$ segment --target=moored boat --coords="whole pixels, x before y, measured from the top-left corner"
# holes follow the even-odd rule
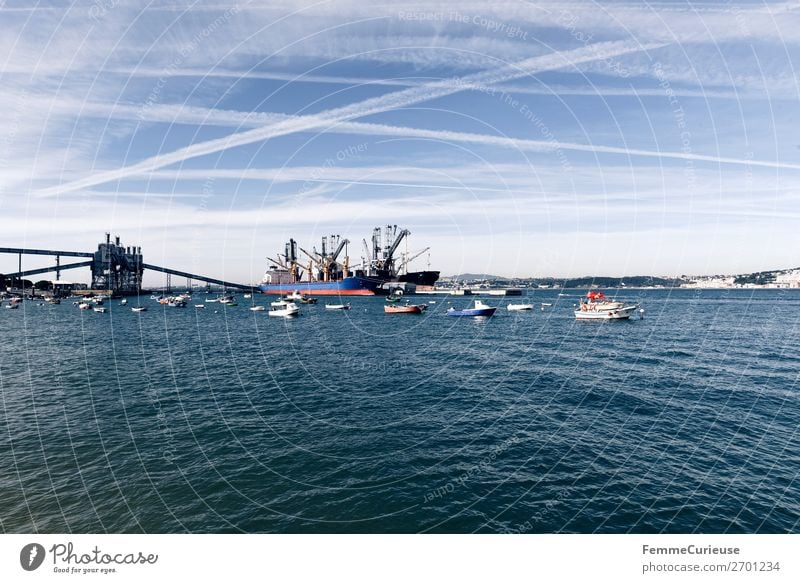
[[[264,311],[267,309],[263,306],[254,306],[248,309],[250,309],[250,311]]]
[[[326,303],[325,308],[331,310],[350,310],[351,308],[351,304],[347,303],[345,304],[327,304]]]
[[[446,315],[451,316],[478,317],[487,317],[491,316],[495,313],[496,309],[495,307],[490,307],[480,300],[478,299],[474,301],[474,307],[461,310],[458,310],[452,307],[447,310]]]
[[[138,313],[147,311],[147,307],[143,306],[135,306],[137,307],[132,307],[131,310],[133,312]]]
[[[428,307],[425,305],[420,305],[406,304],[404,305],[384,305],[384,312],[388,314],[397,314],[404,313],[417,314],[421,314]]]
[[[403,295],[403,291],[398,289],[399,290],[394,290],[385,298],[385,302],[394,303],[401,301]]]
[[[533,309],[533,304],[508,304],[507,309],[510,311],[525,311]]]
[[[268,313],[269,316],[280,317],[290,317],[299,315],[300,310],[298,306],[291,302],[286,305],[282,307],[273,307]]]

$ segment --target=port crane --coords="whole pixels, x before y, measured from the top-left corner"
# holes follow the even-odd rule
[[[412,261],[431,249],[428,247],[416,253],[409,257],[405,255],[397,267],[397,271],[398,273],[405,268],[407,269],[407,265]]]
[[[391,276],[395,275],[394,262],[394,254],[405,237],[410,235],[409,229],[402,229],[398,234],[396,225],[392,227],[387,225],[386,232],[386,246],[381,258],[379,253],[380,247],[380,228],[373,230],[373,267],[379,276]]]
[[[322,281],[333,281],[338,279],[338,271],[337,266],[341,266],[344,277],[347,277],[349,270],[349,257],[345,256],[344,261],[340,262],[338,259],[342,252],[350,242],[348,239],[342,239],[337,235],[331,235],[331,237],[322,237],[322,253],[318,253],[315,248],[310,252],[300,247],[300,251],[306,255],[309,259],[309,269],[311,269],[312,265],[316,265],[320,273]],[[336,245],[336,249],[330,254],[328,254],[328,242],[331,246]]]

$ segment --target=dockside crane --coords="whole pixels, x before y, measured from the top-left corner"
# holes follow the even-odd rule
[[[394,254],[405,237],[410,236],[410,231],[407,229],[402,229],[386,251],[383,258],[378,261],[377,268],[379,270],[390,275],[394,275]]]
[[[397,268],[398,273],[404,268],[412,261],[420,256],[426,252],[430,250],[430,247],[426,247],[426,248],[416,253],[409,257],[407,256],[402,259]]]

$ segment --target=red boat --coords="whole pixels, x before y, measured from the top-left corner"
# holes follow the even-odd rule
[[[405,313],[420,314],[428,306],[420,305],[413,305],[407,304],[402,306],[394,305],[384,305],[384,312],[388,314]]]

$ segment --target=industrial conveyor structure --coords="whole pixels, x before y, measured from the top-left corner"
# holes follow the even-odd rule
[[[62,271],[90,266],[92,277],[91,290],[100,290],[117,295],[134,295],[142,292],[142,277],[145,269],[236,289],[251,290],[254,286],[236,283],[206,276],[144,263],[141,247],[126,247],[120,244],[120,238],[116,237],[113,243],[108,232],[105,241],[99,244],[96,252],[88,252],[0,247],[0,253],[18,255],[18,272],[4,274],[6,278],[23,278],[29,276],[54,272],[58,281]],[[54,266],[24,270],[22,263],[22,255],[39,255],[54,256],[57,262]],[[61,263],[61,257],[73,257],[88,258],[90,260],[64,264]]]

